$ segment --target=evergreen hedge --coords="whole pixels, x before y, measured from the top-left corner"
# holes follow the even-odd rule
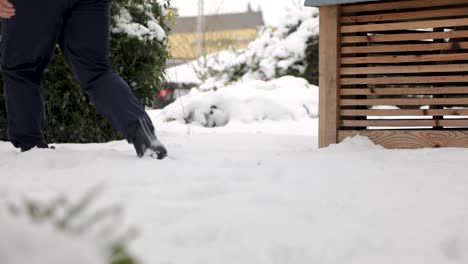
[[[164,13],[164,9],[168,7],[170,1],[164,1],[159,3],[155,0],[115,0],[112,9],[112,15],[111,64],[131,86],[139,100],[147,106],[151,105],[153,97],[162,83],[162,76],[168,55],[166,38],[154,37],[154,32],[170,32],[168,18]],[[97,113],[87,97],[73,78],[63,58],[61,51],[57,48],[52,61],[45,73],[44,80],[44,95],[46,103],[47,124],[45,134],[47,142],[64,143],[80,143],[103,142],[122,139],[122,135],[105,121],[101,115]],[[6,116],[3,96],[0,97],[0,139],[6,140]],[[139,32],[148,32],[138,35],[122,30],[123,25],[144,29]],[[3,88],[0,83],[0,93],[3,95]]]

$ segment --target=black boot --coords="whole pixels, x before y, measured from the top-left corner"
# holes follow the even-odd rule
[[[146,154],[153,157],[155,156],[159,159],[164,159],[167,155],[167,150],[157,138],[155,134],[153,129],[144,121],[140,120],[133,142],[132,142],[135,148],[138,157],[142,158]]]
[[[55,149],[55,147],[49,147],[47,143],[43,142],[41,142],[35,145],[36,146],[28,147],[21,147],[21,152],[26,152],[36,147],[39,149]]]

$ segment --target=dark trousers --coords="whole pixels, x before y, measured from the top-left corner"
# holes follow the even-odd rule
[[[44,132],[45,121],[44,102],[41,85],[43,72],[50,61],[57,43],[59,45],[73,74],[89,97],[96,108],[113,126],[122,132],[129,142],[132,142],[139,118],[151,124],[150,120],[143,107],[136,98],[127,84],[109,65],[110,19],[111,0],[12,0],[16,10],[16,16],[10,19],[2,19],[1,65],[4,81],[4,85],[8,122],[8,133],[9,139],[15,147],[32,147],[44,141]]]

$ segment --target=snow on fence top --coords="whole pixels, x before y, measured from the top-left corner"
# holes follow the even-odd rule
[[[378,1],[376,0],[306,0],[305,2],[305,6],[317,6],[332,5],[349,4],[354,3],[365,2]]]

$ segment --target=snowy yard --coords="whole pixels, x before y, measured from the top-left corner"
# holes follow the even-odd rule
[[[104,184],[106,188],[100,199],[107,204],[121,203],[126,207],[126,223],[139,228],[140,234],[131,249],[148,264],[245,264],[380,263],[466,263],[468,259],[468,178],[466,173],[468,150],[454,149],[421,150],[409,151],[386,150],[372,144],[366,138],[356,138],[328,149],[318,150],[316,142],[317,120],[305,119],[292,122],[267,122],[247,125],[243,124],[211,129],[191,126],[189,135],[187,126],[171,123],[159,124],[159,134],[170,150],[170,158],[163,161],[136,158],[130,145],[120,142],[98,145],[58,145],[56,151],[38,150],[21,154],[15,151],[6,143],[0,143],[0,197],[10,199],[25,196],[47,200],[62,194],[77,198],[94,186]]]
[[[174,82],[197,83],[201,86],[162,110],[149,113],[156,125],[158,135],[169,151],[168,159],[160,161],[149,158],[138,159],[132,146],[123,141],[104,144],[57,144],[55,150],[37,150],[21,153],[5,142],[0,142],[0,264],[103,264],[102,242],[94,237],[69,237],[47,225],[36,226],[24,219],[19,220],[5,213],[8,202],[19,203],[25,198],[47,202],[63,195],[75,201],[97,186],[105,186],[94,206],[122,205],[125,209],[122,227],[136,227],[140,233],[130,248],[143,264],[445,264],[468,264],[468,149],[387,150],[359,136],[325,149],[318,149],[318,89],[303,79],[290,76],[278,78],[293,70],[304,74],[308,39],[318,35],[318,19],[316,10],[310,8],[287,15],[283,26],[265,31],[242,53],[222,52],[212,58],[222,60],[209,66],[223,74],[208,78],[203,84],[193,69],[201,60],[167,70],[168,79]],[[117,18],[120,26],[114,29],[131,35],[135,28],[127,12],[121,12]],[[141,32],[148,38],[162,38],[163,33],[158,25],[148,24],[149,29]],[[229,75],[240,68],[249,69],[236,79]]]

